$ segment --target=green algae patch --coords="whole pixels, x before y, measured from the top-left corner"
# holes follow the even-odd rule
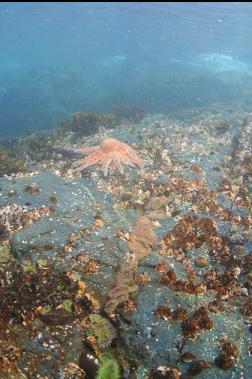
[[[33,273],[35,274],[37,270],[36,266],[37,265],[30,260],[28,259],[24,260],[23,259],[22,265],[24,273]]]
[[[72,312],[72,309],[73,301],[72,301],[68,299],[64,301],[63,304],[65,310],[69,312]]]
[[[0,246],[0,264],[5,264],[11,262],[15,260],[11,253],[11,251],[9,247],[7,246]]]

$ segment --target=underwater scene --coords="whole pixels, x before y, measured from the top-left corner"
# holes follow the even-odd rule
[[[134,2],[92,2],[13,3],[1,2],[0,7],[0,349],[0,379],[252,379],[252,43],[252,3],[225,2]]]

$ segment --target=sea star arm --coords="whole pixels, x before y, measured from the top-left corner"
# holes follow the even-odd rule
[[[102,166],[102,170],[105,177],[107,177],[108,173],[108,169],[112,161],[112,159],[108,159]]]
[[[85,155],[93,153],[97,151],[100,147],[100,146],[89,147],[85,146],[87,147],[83,147],[77,150],[80,152],[80,153]]]
[[[116,168],[117,168],[121,175],[123,174],[123,167],[121,163],[121,160],[120,159],[116,157],[116,158],[113,159],[114,164]]]
[[[144,165],[144,160],[140,158],[136,155],[134,151],[130,151],[132,152],[125,152],[123,155],[123,163],[139,167],[141,169],[143,169]],[[131,163],[128,163],[129,162]]]
[[[98,164],[100,164],[101,160],[100,156],[96,154],[91,155],[85,158],[86,159],[79,160],[80,166],[73,170],[73,172],[78,172],[82,171],[91,166]]]

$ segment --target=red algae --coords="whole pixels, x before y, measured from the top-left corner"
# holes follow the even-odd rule
[[[207,311],[204,307],[200,307],[199,309],[194,312],[191,318],[188,318],[183,321],[182,322],[182,330],[185,337],[188,337],[194,339],[197,335],[198,334],[204,331],[211,330],[213,327],[213,322],[211,318],[209,316]]]
[[[160,307],[156,309],[155,314],[160,317],[164,319],[165,320],[167,320],[172,317],[172,312],[170,308],[166,306],[160,306]]]

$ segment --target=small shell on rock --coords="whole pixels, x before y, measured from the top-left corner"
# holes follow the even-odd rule
[[[193,353],[189,352],[185,352],[185,354],[184,352],[181,358],[183,362],[188,363],[189,363],[195,360],[196,358],[196,357]]]
[[[35,182],[33,183],[32,183],[28,185],[25,187],[25,191],[30,192],[34,197],[34,195],[38,195],[40,191],[39,187]]]
[[[208,265],[208,260],[201,256],[200,256],[196,258],[195,261],[194,260],[196,266],[201,267],[207,267]]]

